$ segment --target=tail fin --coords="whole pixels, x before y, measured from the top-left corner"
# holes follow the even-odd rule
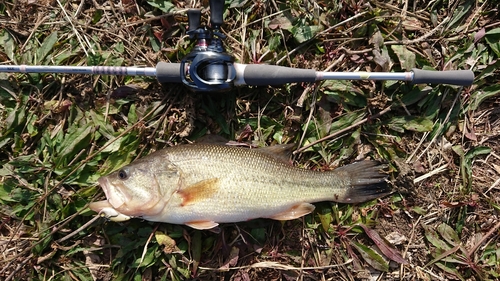
[[[335,169],[335,171],[345,173],[349,180],[350,184],[347,188],[344,198],[340,198],[334,201],[344,203],[359,203],[382,197],[391,193],[391,190],[386,181],[387,174],[382,173],[382,170],[387,167],[376,161],[362,161]]]

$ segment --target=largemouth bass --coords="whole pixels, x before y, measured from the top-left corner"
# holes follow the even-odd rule
[[[108,200],[91,203],[90,208],[116,221],[121,221],[136,217],[151,221],[188,225],[196,229],[211,229],[222,223],[238,222],[259,218],[269,218],[279,220],[288,220],[298,218],[312,212],[315,206],[310,203],[322,201],[332,201],[346,203],[359,203],[387,195],[390,191],[385,179],[386,175],[381,172],[382,167],[375,161],[363,161],[341,167],[332,171],[320,172],[295,167],[283,160],[278,154],[290,149],[289,145],[255,149],[224,145],[206,144],[176,146],[157,151],[130,164],[115,172],[98,180]]]

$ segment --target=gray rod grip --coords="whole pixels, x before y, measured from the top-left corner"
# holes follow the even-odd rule
[[[412,69],[414,76],[412,82],[414,84],[447,84],[464,86],[468,86],[472,84],[474,79],[474,73],[470,70],[462,70],[440,71],[435,71],[416,69]]]
[[[298,69],[280,66],[251,64],[245,67],[243,75],[244,80],[246,85],[262,86],[269,85],[280,85],[289,83],[306,82],[316,82],[316,71],[311,69]]]
[[[182,83],[182,81],[180,73],[181,64],[179,63],[173,63],[159,62],[156,67],[156,74],[157,80],[161,83]]]

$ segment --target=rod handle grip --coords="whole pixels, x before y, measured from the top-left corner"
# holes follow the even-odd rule
[[[412,69],[413,74],[414,74],[412,82],[414,84],[447,84],[463,86],[468,86],[472,85],[474,78],[474,73],[470,70],[459,70],[441,71],[437,71],[416,69]]]
[[[240,85],[264,86],[269,85],[281,85],[289,83],[312,82],[316,82],[316,71],[312,69],[299,69],[280,66],[257,64],[249,64],[244,66],[243,75],[244,83]]]
[[[156,74],[157,80],[161,83],[182,83],[181,72],[180,74],[181,64],[179,63],[173,63],[159,62],[156,67]]]

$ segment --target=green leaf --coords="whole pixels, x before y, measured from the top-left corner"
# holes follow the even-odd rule
[[[332,216],[332,210],[330,206],[331,205],[326,203],[324,204],[317,204],[316,209],[317,214],[320,219],[321,224],[324,231],[328,232],[331,223],[333,219]]]
[[[250,233],[251,237],[253,237],[257,243],[264,244],[266,241],[266,228],[253,228]]]
[[[137,123],[138,119],[138,117],[136,111],[136,106],[135,104],[131,104],[128,114],[128,122],[129,124],[133,124]]]
[[[494,84],[485,87],[474,92],[471,98],[472,100],[469,106],[469,110],[474,110],[478,109],[478,108],[482,102],[489,98],[492,98],[500,94],[500,84]]]
[[[160,10],[165,13],[168,13],[174,10],[175,9],[175,5],[170,1],[162,0],[154,0],[152,1],[147,1],[148,4]]]
[[[15,52],[16,46],[14,38],[11,35],[6,28],[3,28],[0,34],[0,42],[1,42],[0,46],[2,46],[5,53],[8,57],[11,60],[16,63]]]
[[[298,43],[302,43],[311,40],[316,34],[322,30],[323,29],[319,26],[315,26],[315,25],[311,26],[305,25],[298,25],[300,26],[295,26],[290,29],[290,31],[295,39]]]
[[[489,154],[491,153],[491,149],[490,147],[482,146],[477,146],[479,147],[475,147],[467,152],[465,156],[465,159],[470,161],[474,159],[476,157],[480,155],[484,155]]]
[[[384,259],[380,254],[373,249],[360,243],[353,241],[351,241],[351,243],[357,250],[361,255],[366,262],[375,269],[381,271],[385,272],[389,271],[389,262]]]
[[[391,45],[391,49],[394,51],[397,56],[401,66],[401,69],[407,70],[408,71],[414,68],[415,68],[415,62],[416,58],[415,53],[407,49],[406,46],[402,45]]]
[[[272,36],[269,40],[269,50],[274,51],[278,50],[281,44],[281,36]]]
[[[500,57],[500,28],[496,28],[486,32],[485,37],[485,39],[489,46],[493,51],[496,55],[498,57]]]
[[[158,253],[159,255],[158,248],[158,244],[148,244],[147,247],[148,247],[146,251],[145,255],[138,258],[130,265],[133,268],[144,267],[148,267],[154,264],[154,263],[156,259]]]
[[[41,46],[37,49],[36,53],[36,57],[35,64],[41,64],[48,54],[52,51],[53,47],[58,40],[58,36],[57,32],[53,32],[47,37],[46,37]]]
[[[432,130],[433,126],[433,122],[426,117],[406,116],[396,116],[391,119],[387,124],[389,128],[398,132],[403,133],[405,130],[421,132],[428,132]]]
[[[437,230],[442,237],[450,244],[453,246],[455,246],[461,243],[460,240],[460,239],[454,229],[444,223],[441,223],[437,228]]]
[[[92,20],[92,24],[95,24],[100,21],[103,15],[103,11],[102,9],[98,9],[93,13]]]
[[[455,267],[450,267],[443,263],[439,262],[435,264],[437,266],[448,274],[454,276],[460,280],[464,281],[465,280]]]
[[[428,86],[426,88],[422,89],[415,87],[410,91],[406,93],[403,94],[400,100],[406,106],[412,105],[412,104],[416,103],[429,94],[430,90],[432,90],[432,88]]]
[[[328,80],[323,83],[323,88],[328,100],[336,103],[355,106],[356,107],[365,107],[367,104],[366,96],[365,98],[363,91],[354,86],[351,81],[345,80]]]
[[[432,130],[433,126],[433,122],[430,120],[424,117],[418,117],[414,118],[410,118],[410,120],[406,120],[408,121],[402,125],[407,130],[421,132],[427,132]]]
[[[424,227],[425,232],[425,236],[428,241],[434,246],[439,249],[442,250],[446,251],[452,248],[447,243],[443,241],[436,231],[430,226],[423,224],[422,225],[423,229]]]
[[[59,167],[66,165],[68,162],[73,160],[72,157],[79,153],[83,149],[88,146],[91,137],[92,127],[86,124],[86,126],[80,127],[70,133],[66,134],[65,138],[60,145],[61,150],[58,154],[58,158],[57,165]]]
[[[470,13],[471,9],[472,1],[465,1],[465,3],[459,6],[455,9],[451,19],[447,26],[446,30],[448,30],[457,24],[461,21],[463,17],[469,13]],[[461,27],[462,26],[458,27],[461,28]]]

